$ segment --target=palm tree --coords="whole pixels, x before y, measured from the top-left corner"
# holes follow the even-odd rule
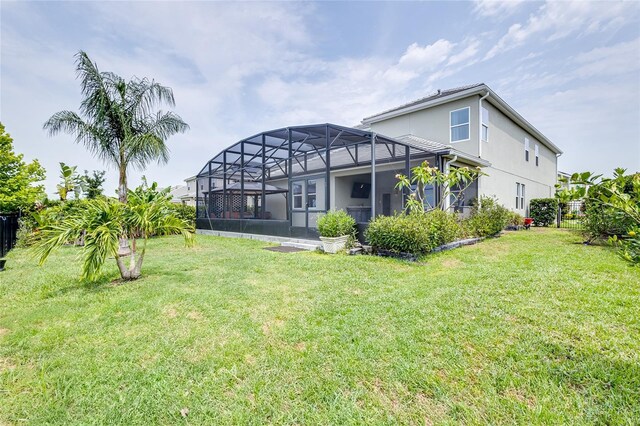
[[[97,279],[108,257],[114,257],[123,280],[139,279],[149,237],[159,235],[182,234],[187,245],[193,244],[193,225],[174,215],[168,190],[158,191],[156,183],[149,187],[144,185],[129,193],[129,202],[125,204],[114,199],[102,198],[88,200],[85,208],[73,210],[61,220],[56,218],[43,219],[38,238],[33,250],[40,260],[40,264],[44,263],[53,250],[81,239],[85,241],[82,249],[83,255],[82,278],[90,280]],[[119,240],[123,234],[128,236],[132,249],[127,258],[119,253]],[[138,247],[138,240],[142,240],[142,247]]]
[[[62,132],[74,135],[76,142],[82,144],[96,156],[104,161],[117,167],[119,171],[119,201],[127,203],[127,171],[130,165],[143,170],[151,162],[167,163],[169,156],[169,151],[165,141],[173,134],[185,132],[189,127],[176,113],[155,110],[164,103],[172,107],[175,105],[172,89],[161,85],[153,80],[134,78],[127,82],[119,76],[110,72],[100,72],[96,64],[91,61],[85,52],[81,51],[76,54],[76,70],[81,83],[83,99],[80,106],[80,115],[71,111],[60,111],[51,116],[44,124],[44,128],[51,136]]]

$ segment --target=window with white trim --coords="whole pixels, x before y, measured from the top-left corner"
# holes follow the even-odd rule
[[[482,113],[481,134],[481,140],[485,142],[488,142],[489,127],[488,128],[489,120],[489,112],[487,108],[483,107],[482,108]]]
[[[293,183],[292,185],[293,199],[293,208],[296,209],[302,209],[303,207],[303,187],[301,183]]]
[[[516,183],[516,199],[515,208],[518,209],[519,209],[519,204],[521,193],[521,188],[520,183]]]
[[[521,190],[520,207],[521,209],[525,209],[525,185],[523,184],[521,184]]]
[[[470,108],[466,107],[456,110],[450,112],[450,141],[455,142],[469,140],[470,136]]]
[[[525,161],[529,162],[529,153],[530,143],[528,138],[526,136],[524,140],[525,157]]]
[[[308,207],[311,208],[316,208],[317,206],[317,197],[316,199],[317,191],[316,187],[317,189],[316,181],[314,180],[309,180],[307,184],[307,199]]]
[[[539,166],[539,148],[538,144],[535,144],[534,148],[535,156],[535,162],[536,166]]]

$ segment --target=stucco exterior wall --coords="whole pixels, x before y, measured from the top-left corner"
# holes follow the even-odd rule
[[[544,198],[553,196],[555,191],[557,158],[553,152],[530,134],[514,122],[491,104],[485,101],[482,106],[489,110],[489,142],[482,142],[482,157],[490,162],[491,166],[483,171],[489,175],[480,178],[480,190],[482,194],[496,196],[506,207],[523,214],[528,214],[528,203],[533,198]],[[516,210],[515,201],[517,191],[516,183],[525,184],[525,208]],[[525,138],[529,138],[529,162],[525,158]],[[539,162],[536,167],[535,146],[539,148]]]
[[[552,151],[504,114],[487,100],[483,101],[482,105],[489,110],[489,137],[479,150],[480,129],[479,102],[480,96],[474,95],[469,97],[370,124],[372,131],[393,137],[411,134],[445,144],[465,153],[489,161],[492,165],[483,169],[488,176],[481,177],[478,184],[478,190],[481,195],[494,196],[506,207],[515,211],[516,183],[525,183],[525,205],[528,206],[529,199],[554,196],[557,173],[557,157]],[[470,107],[470,140],[462,142],[450,143],[450,112],[464,107]],[[525,161],[525,137],[529,139],[529,161]],[[535,145],[539,148],[539,165],[535,161]],[[528,214],[528,208],[516,210],[522,214]]]
[[[479,95],[466,98],[389,119],[371,124],[371,131],[392,137],[397,137],[410,134],[452,146],[459,150],[478,157],[478,103]],[[450,112],[465,107],[470,107],[470,140],[450,143]]]

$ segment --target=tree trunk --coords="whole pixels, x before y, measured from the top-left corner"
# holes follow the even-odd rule
[[[131,274],[129,270],[128,270],[122,257],[121,256],[117,256],[115,257],[121,276],[122,280],[130,280],[131,278]]]
[[[119,201],[125,204],[127,203],[127,185],[126,166],[123,164],[121,164],[119,174],[119,188],[118,186]],[[119,244],[118,255],[122,257],[130,255],[134,255],[133,254],[129,246],[128,235],[122,235],[119,240]],[[122,157],[120,161],[123,161]]]

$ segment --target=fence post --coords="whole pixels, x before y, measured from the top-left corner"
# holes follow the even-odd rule
[[[562,213],[562,207],[560,203],[558,203],[557,218],[557,228],[559,228],[561,227]]]

